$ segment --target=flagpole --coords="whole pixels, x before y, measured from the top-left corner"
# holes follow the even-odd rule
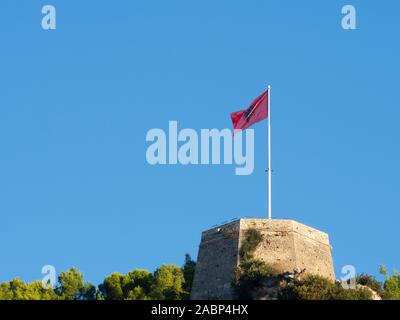
[[[268,177],[268,219],[272,219],[272,192],[271,187],[272,183],[271,178],[271,130],[271,97],[270,90],[271,92],[271,87],[272,86],[268,85],[268,120],[267,118],[268,126],[268,171],[267,169]]]

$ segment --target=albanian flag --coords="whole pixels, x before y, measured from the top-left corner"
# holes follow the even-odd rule
[[[248,128],[252,125],[264,119],[268,118],[268,90],[267,90],[254,100],[251,104],[247,109],[231,113],[231,117],[234,129],[237,130],[243,130]]]

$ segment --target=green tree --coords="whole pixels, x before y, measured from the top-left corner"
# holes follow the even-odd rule
[[[146,270],[134,270],[125,275],[118,273],[114,273],[104,279],[103,283],[99,286],[99,290],[103,298],[107,300],[122,300],[126,299],[131,300],[144,300],[149,299],[149,295],[153,281],[153,276],[150,272]]]
[[[0,300],[12,300],[13,298],[13,292],[11,291],[10,284],[9,282],[4,282],[0,284]]]
[[[53,289],[47,289],[43,287],[41,281],[36,281],[26,284],[17,277],[9,282],[5,282],[0,285],[0,300],[52,300],[59,299]]]
[[[122,284],[125,276],[119,273],[112,273],[112,274],[104,279],[103,283],[99,285],[99,289],[104,299],[109,300],[123,300],[124,298],[124,293],[122,288]]]
[[[43,285],[41,281],[35,281],[26,285],[25,297],[23,297],[27,300],[55,300],[59,299],[59,298],[53,289],[49,288],[49,289],[43,287]]]
[[[127,273],[127,274],[124,278],[122,283],[123,285],[123,290],[125,294],[132,290],[136,287],[140,287],[142,288],[147,292],[151,291],[150,290],[153,279],[153,275],[149,271],[140,269],[137,269],[132,271]]]
[[[13,295],[13,300],[25,300],[25,298],[26,284],[18,278],[16,278],[10,281],[10,289]]]
[[[150,298],[148,294],[142,287],[138,286],[136,287],[135,287],[131,290],[128,293],[126,300],[150,300]]]
[[[151,295],[153,299],[166,300],[179,300],[185,297],[186,293],[183,287],[184,283],[184,278],[182,269],[174,265],[163,265],[154,272],[154,279],[151,290]]]
[[[184,283],[183,287],[186,292],[187,292],[187,298],[189,298],[191,292],[193,281],[196,264],[197,263],[193,260],[192,260],[190,255],[186,253],[185,258],[185,262],[183,266],[183,271]]]
[[[58,285],[56,288],[56,293],[64,299],[69,300],[94,300],[96,297],[96,288],[90,283],[84,283],[83,275],[77,268],[73,267],[69,271],[60,273],[58,280]]]
[[[384,288],[384,292],[383,293],[382,298],[388,300],[400,300],[400,274],[395,270],[394,270],[392,275],[390,275],[385,267],[386,266],[381,266],[380,269],[380,273],[386,277],[383,288]]]
[[[149,295],[153,281],[153,274],[146,270],[137,269],[128,273],[124,278],[122,282],[122,287],[125,299],[134,300],[146,300],[150,299]]]

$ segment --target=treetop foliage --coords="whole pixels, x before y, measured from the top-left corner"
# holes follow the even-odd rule
[[[89,282],[85,282],[83,274],[75,267],[59,274],[57,285],[52,289],[45,289],[40,280],[26,283],[18,278],[0,284],[0,300],[138,300],[155,299],[180,300],[189,298],[196,264],[189,255],[186,255],[184,265],[180,267],[173,265],[163,265],[153,272],[137,269],[124,274],[115,272],[106,277],[101,284],[97,287]],[[236,298],[243,299],[326,300],[368,300],[372,298],[371,288],[383,299],[394,300],[400,300],[400,274],[395,270],[391,275],[382,265],[380,271],[385,278],[384,282],[380,282],[372,276],[365,274],[360,274],[356,280],[357,285],[355,289],[344,289],[339,281],[333,282],[320,276],[303,274],[288,275],[280,273],[262,261],[254,258],[253,254],[262,239],[262,235],[250,231],[243,242],[241,263],[235,271],[235,278],[232,285]]]
[[[104,280],[97,288],[89,282],[85,282],[83,275],[77,268],[72,267],[69,271],[59,273],[57,285],[53,288],[45,289],[40,281],[36,281],[29,283],[25,283],[18,278],[0,284],[0,300],[135,300],[158,299],[188,299],[190,294],[193,278],[195,263],[188,254],[186,255],[183,267],[179,267],[174,265],[163,265],[152,273],[146,270],[137,269],[124,274],[115,272],[105,278]]]

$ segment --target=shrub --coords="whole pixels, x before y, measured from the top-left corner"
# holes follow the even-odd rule
[[[338,281],[334,283],[328,279],[317,275],[306,275],[300,280],[296,280],[283,284],[280,291],[279,299],[286,300],[372,300],[372,293],[366,288],[348,289],[344,289]]]
[[[242,244],[240,252],[240,256],[242,260],[252,259],[253,257],[254,252],[263,239],[263,235],[258,230],[254,229],[250,229],[246,231],[246,237]]]
[[[250,259],[242,262],[235,270],[235,280],[232,284],[232,286],[235,298],[240,299],[249,300],[257,298],[256,294],[261,291],[265,287],[267,282],[272,282],[276,287],[277,283],[277,279],[276,276],[277,272],[271,267],[264,262],[260,260],[254,259]]]
[[[356,279],[356,283],[368,287],[374,291],[380,296],[382,297],[383,294],[382,283],[377,280],[376,279],[374,276],[368,275],[364,273],[361,273]]]

